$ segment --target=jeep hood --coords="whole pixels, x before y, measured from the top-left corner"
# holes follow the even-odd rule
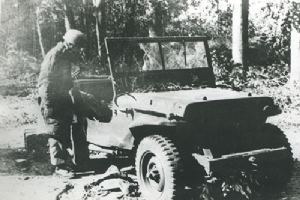
[[[243,92],[239,92],[226,89],[212,88],[206,88],[202,89],[185,90],[177,91],[142,93],[136,93],[132,94],[136,99],[132,105],[133,100],[127,100],[131,98],[121,98],[117,101],[122,105],[126,107],[131,107],[138,111],[149,111],[154,112],[158,114],[163,114],[167,116],[171,114],[176,116],[183,117],[196,110],[199,111],[201,108],[201,111],[207,110],[207,112],[211,112],[214,110],[227,110],[229,106],[230,109],[239,107],[239,109],[246,110],[252,109],[254,105],[254,107],[258,107],[263,110],[266,105],[273,106],[273,100],[269,97],[249,96],[248,93]]]
[[[207,101],[202,98],[207,98],[207,100],[213,100],[230,99],[234,98],[247,97],[247,93],[224,89],[214,88],[206,88],[202,89],[184,90],[176,91],[172,91],[149,93],[143,93],[135,94],[137,97],[142,98],[144,97],[159,100],[173,101],[177,101],[188,104],[190,103],[197,102],[202,102]]]

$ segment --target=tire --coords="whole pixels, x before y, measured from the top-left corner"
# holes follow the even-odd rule
[[[265,124],[262,129],[262,133],[261,134],[259,143],[261,148],[273,148],[286,147],[287,151],[287,152],[286,156],[282,159],[271,163],[267,163],[266,165],[261,166],[261,169],[264,176],[264,182],[270,185],[277,185],[279,186],[285,184],[290,179],[293,166],[293,159],[292,150],[289,142],[282,130],[280,129],[276,126],[272,124]]]
[[[138,182],[140,187],[140,191],[143,197],[147,200],[175,200],[180,199],[181,189],[179,182],[179,177],[182,168],[181,161],[178,150],[175,146],[173,142],[165,137],[158,135],[152,135],[154,136],[149,136],[142,139],[137,149],[135,164]]]

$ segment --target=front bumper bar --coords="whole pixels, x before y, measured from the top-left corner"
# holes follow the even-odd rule
[[[280,161],[288,156],[288,149],[284,147],[278,148],[267,148],[256,150],[238,153],[224,155],[218,158],[213,158],[203,155],[196,153],[192,154],[199,164],[204,167],[205,170],[208,175],[212,173],[210,172],[221,174],[227,174],[236,171],[245,169],[251,166],[252,162],[258,164],[265,163],[271,164],[275,161]]]

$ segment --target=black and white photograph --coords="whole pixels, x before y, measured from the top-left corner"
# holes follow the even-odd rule
[[[7,200],[300,200],[300,0],[0,0],[0,199]]]

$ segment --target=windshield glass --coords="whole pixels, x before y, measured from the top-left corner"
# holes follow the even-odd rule
[[[124,39],[120,38],[113,38],[108,45],[109,55],[113,77],[117,84],[117,87],[127,91],[145,91],[145,90],[156,91],[180,89],[183,87],[196,87],[202,85],[209,85],[213,84],[214,80],[212,69],[209,64],[207,53],[206,55],[207,50],[205,44],[205,40],[199,40],[193,41],[189,38],[190,40],[183,42],[185,40],[175,40],[171,41],[163,38],[141,39],[137,42],[135,39],[127,38]]]
[[[204,43],[202,42],[185,42],[187,43],[181,42],[164,42],[159,44],[157,43],[142,43],[138,45],[144,53],[143,58],[143,65],[141,69],[142,71],[161,70],[189,69],[196,68],[204,67],[208,67],[207,58]]]

